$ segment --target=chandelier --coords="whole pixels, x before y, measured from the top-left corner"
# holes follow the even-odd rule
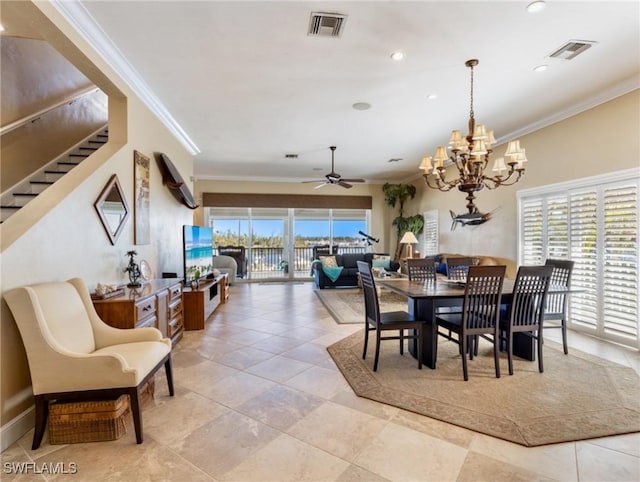
[[[423,177],[430,188],[448,191],[456,187],[461,191],[467,193],[467,207],[470,213],[478,213],[474,203],[475,193],[482,190],[485,186],[489,189],[516,184],[525,172],[524,164],[527,160],[525,153],[525,149],[520,147],[519,140],[509,141],[505,155],[508,160],[503,157],[495,159],[492,170],[493,176],[485,174],[492,151],[491,147],[496,142],[492,131],[481,124],[475,125],[473,105],[473,76],[474,68],[480,62],[476,59],[465,61],[465,65],[471,69],[470,84],[470,109],[468,125],[469,133],[464,138],[459,130],[453,130],[448,144],[452,154],[447,154],[446,146],[438,146],[433,157],[428,156],[423,158],[420,169],[424,170]],[[455,165],[458,172],[458,178],[447,180],[445,164],[448,160]]]

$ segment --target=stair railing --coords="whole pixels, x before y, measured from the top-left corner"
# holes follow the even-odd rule
[[[0,128],[0,136],[12,131],[27,124],[34,122],[44,115],[64,105],[70,104],[83,97],[101,90],[95,87],[95,86],[84,90],[52,105],[35,113],[1,127]]]

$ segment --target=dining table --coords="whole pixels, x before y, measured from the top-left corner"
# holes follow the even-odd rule
[[[386,289],[406,297],[408,302],[408,312],[418,319],[425,320],[429,328],[423,331],[422,357],[423,364],[432,369],[436,369],[438,336],[435,318],[436,310],[443,308],[462,308],[465,291],[465,283],[461,281],[454,281],[440,276],[434,281],[424,281],[410,280],[406,277],[381,278],[375,280],[377,287]],[[524,333],[514,333],[513,344],[513,355],[531,361],[535,361],[535,350],[534,339]],[[501,304],[509,304],[511,301],[515,280],[511,278],[505,278],[503,283]],[[416,358],[418,353],[416,340],[410,340],[409,351]],[[566,288],[550,286],[549,293],[556,293],[569,292]],[[506,348],[503,343],[502,348]]]

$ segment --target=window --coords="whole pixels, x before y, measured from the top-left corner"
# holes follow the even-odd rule
[[[518,192],[519,236],[519,263],[524,265],[541,264],[548,258],[571,258],[575,263],[571,285],[581,292],[571,295],[569,321],[570,327],[607,339],[635,347],[639,347],[639,306],[640,283],[638,278],[639,234],[639,206],[640,176],[637,169],[536,189]]]
[[[439,250],[439,214],[438,210],[431,210],[423,213],[424,221],[422,240],[422,250],[424,256],[428,256],[438,254]]]

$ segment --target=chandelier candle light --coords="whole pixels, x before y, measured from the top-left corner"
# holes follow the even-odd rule
[[[452,154],[447,154],[446,146],[438,146],[433,157],[428,156],[423,158],[419,168],[425,171],[423,175],[428,187],[446,192],[456,187],[461,191],[467,193],[467,207],[470,213],[478,213],[477,209],[474,203],[475,192],[482,190],[485,186],[490,189],[514,184],[519,181],[525,171],[524,163],[528,161],[525,154],[525,149],[520,147],[519,140],[509,141],[505,155],[509,160],[505,162],[503,157],[497,158],[494,162],[492,170],[496,175],[492,176],[485,175],[485,170],[488,165],[492,146],[495,142],[493,131],[489,130],[482,124],[475,125],[473,105],[473,76],[474,68],[480,62],[476,59],[465,61],[465,65],[471,69],[470,109],[468,125],[469,134],[464,138],[459,130],[453,130],[448,144]],[[445,179],[446,161],[453,163],[458,171],[459,177],[449,180]]]

